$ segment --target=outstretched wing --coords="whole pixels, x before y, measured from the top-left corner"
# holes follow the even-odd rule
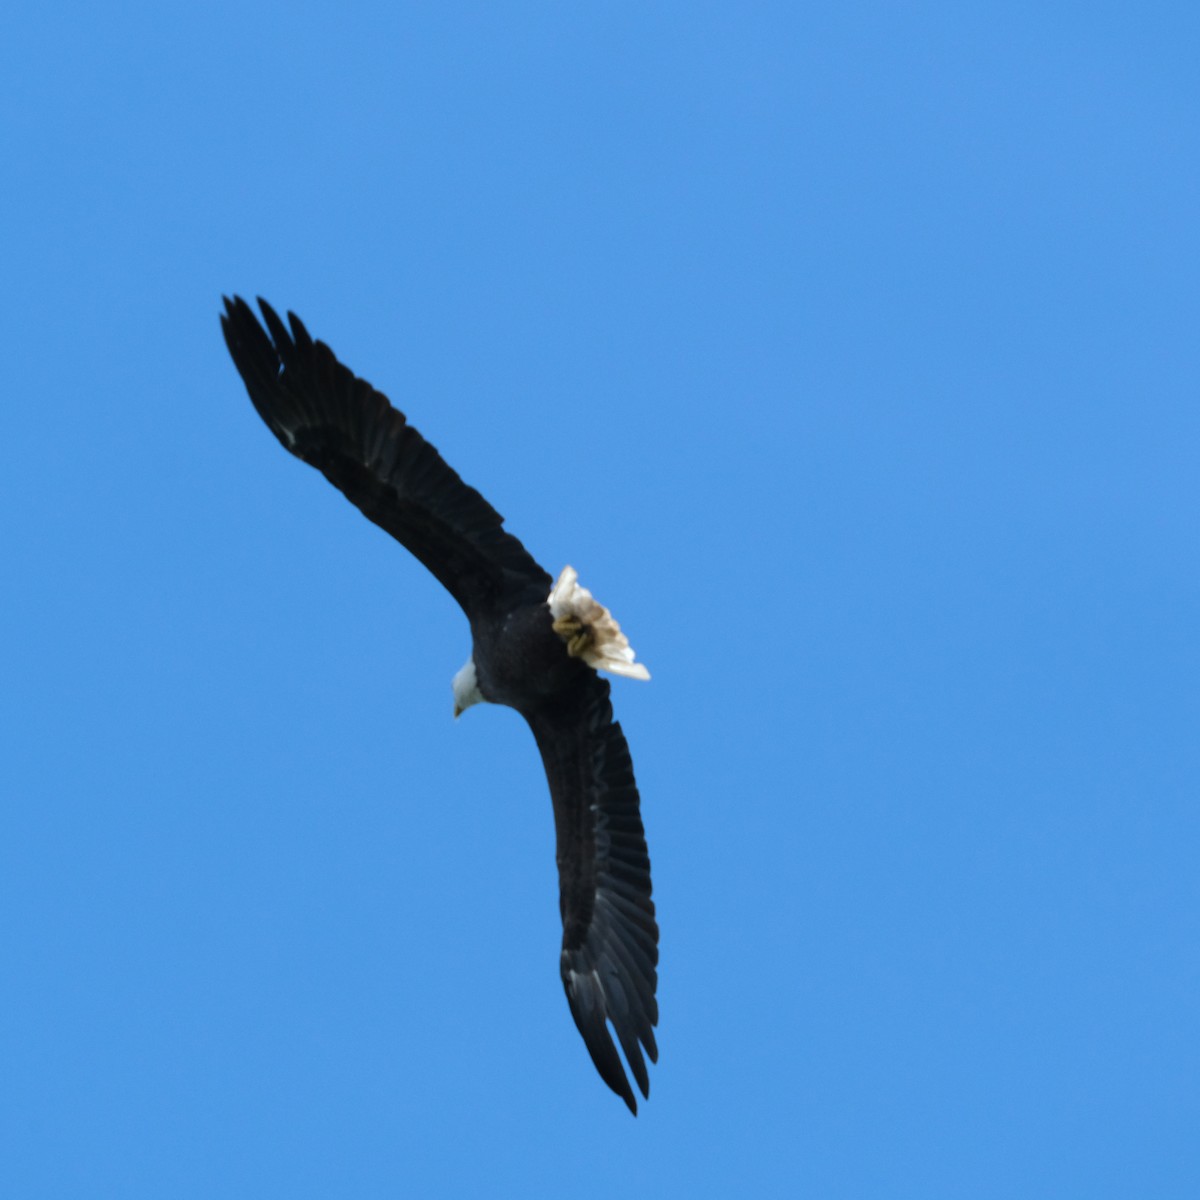
[[[543,758],[555,813],[563,938],[561,973],[572,1015],[602,1078],[636,1115],[636,1101],[607,1025],[613,1030],[643,1096],[649,1097],[649,1079],[642,1052],[656,1062],[658,928],[651,893],[650,865],[639,808],[639,797],[627,743],[619,725],[613,721],[608,682],[588,671],[567,696],[527,716]]]
[[[371,520],[408,548],[452,594],[469,617],[503,604],[546,598],[552,581],[515,537],[503,530],[503,518],[461,478],[381,394],[342,365],[325,343],[313,341],[296,315],[288,313],[289,330],[265,301],[259,300],[266,330],[244,300],[227,298],[221,322],[226,343],[257,412],[287,450],[316,468]]]

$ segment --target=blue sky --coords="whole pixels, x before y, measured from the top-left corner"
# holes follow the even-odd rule
[[[15,1197],[579,1196],[1190,1197],[1200,1194],[1198,524],[1200,326],[1200,9],[1184,4],[285,4],[24,5],[6,14],[0,44],[5,448],[0,716],[0,1192]],[[569,561],[623,623],[654,681],[617,684],[615,701],[637,764],[662,929],[660,1061],[636,1122],[595,1076],[561,994],[551,811],[533,741],[515,713],[477,709],[453,723],[449,680],[470,650],[462,615],[420,566],[275,443],[253,412],[218,335],[219,296],[236,291],[291,309],[405,411],[553,573]]]

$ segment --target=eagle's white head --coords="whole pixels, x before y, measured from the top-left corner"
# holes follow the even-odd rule
[[[456,720],[469,706],[485,701],[479,689],[475,664],[472,656],[454,676],[452,682],[454,701],[454,716]]]

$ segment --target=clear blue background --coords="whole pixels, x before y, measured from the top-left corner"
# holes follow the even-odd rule
[[[0,37],[0,336],[3,340],[0,837],[0,1193],[16,1198],[432,1196],[1193,1197],[1200,1194],[1200,754],[1200,414],[1200,8],[1182,3],[309,4],[223,1],[201,5],[9,5]],[[462,615],[419,565],[275,444],[252,411],[218,335],[218,297],[234,290],[288,307],[403,409],[553,572],[569,561],[629,630],[654,682],[617,684],[616,703],[638,765],[662,928],[660,1064],[637,1122],[595,1076],[561,995],[551,812],[539,761],[520,718],[497,708],[451,721],[449,680],[470,649]]]

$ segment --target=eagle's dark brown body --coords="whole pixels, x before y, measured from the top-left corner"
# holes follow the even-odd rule
[[[542,756],[554,807],[563,935],[560,970],[573,1016],[602,1079],[636,1112],[636,1100],[608,1027],[613,1030],[643,1096],[650,1088],[644,1057],[656,1061],[658,930],[636,785],[626,740],[612,717],[609,683],[567,650],[547,607],[552,579],[504,527],[500,515],[456,474],[383,396],[337,361],[327,346],[314,341],[292,313],[287,327],[267,304],[259,300],[265,330],[244,300],[227,300],[222,322],[226,342],[257,412],[288,451],[318,469],[369,518],[408,548],[454,596],[470,621],[477,688],[483,699],[515,708],[528,721]]]
[[[595,673],[578,658],[570,656],[562,638],[553,631],[551,615],[547,604],[519,607],[500,616],[488,616],[472,627],[473,654],[480,691],[488,702],[510,706],[527,716],[568,690],[572,684],[580,685],[596,678]]]

